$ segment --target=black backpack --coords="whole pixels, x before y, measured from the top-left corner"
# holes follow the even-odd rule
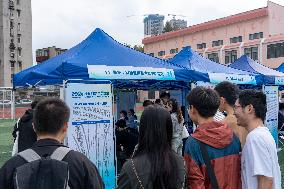
[[[17,168],[14,174],[14,188],[17,189],[69,189],[68,183],[69,179],[69,172],[68,163],[61,160],[67,155],[70,149],[66,147],[58,147],[50,156],[40,157],[33,149],[28,149],[17,154],[29,162]]]

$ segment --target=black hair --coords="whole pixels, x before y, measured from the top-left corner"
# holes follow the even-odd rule
[[[125,110],[121,110],[120,113],[124,115],[124,117],[127,117],[127,112]]]
[[[284,109],[284,103],[279,103],[279,110],[280,110]]]
[[[166,98],[164,97],[169,98],[170,98],[170,93],[166,91],[164,93],[163,91],[160,95],[160,98]]]
[[[153,102],[149,100],[145,100],[143,103],[143,106],[144,108],[148,106],[153,104]]]
[[[172,108],[171,113],[175,113],[177,114],[178,122],[179,123],[181,123],[183,120],[182,112],[180,106],[179,107],[178,103],[176,99],[170,99],[171,106]]]
[[[213,117],[216,113],[220,104],[220,98],[216,91],[213,90],[208,88],[202,87],[196,87],[188,94],[187,99],[188,103],[194,107],[202,117],[206,118]]]
[[[238,86],[234,84],[227,81],[225,81],[216,85],[215,89],[219,95],[221,97],[225,98],[227,102],[230,106],[234,106],[235,103],[238,97],[239,91]]]
[[[239,102],[240,104],[243,108],[248,105],[252,105],[254,109],[256,117],[261,119],[264,123],[265,119],[267,110],[266,96],[263,92],[254,90],[245,90],[241,92],[239,96]]]
[[[31,109],[35,109],[36,105],[41,101],[39,99],[35,99],[31,104]]]
[[[129,112],[133,115],[135,115],[135,113],[134,109],[129,109]]]
[[[171,143],[173,131],[173,127],[171,117],[169,112],[164,108],[160,106],[156,105],[150,105],[143,111],[140,122],[139,133],[139,141],[138,148],[133,157],[146,154],[151,164],[151,177],[153,180],[153,188],[166,189],[173,189],[177,188],[178,184],[177,178],[175,179],[178,174],[177,164],[176,160],[175,155],[171,148]]]
[[[155,102],[155,104],[160,104],[161,103],[161,99],[156,99]]]
[[[36,131],[36,133],[53,134],[57,134],[63,126],[65,122],[68,122],[70,114],[70,112],[69,108],[66,104],[66,103],[61,100],[57,98],[47,98],[47,99],[40,101],[37,105],[34,111],[34,115],[33,119],[34,127]]]

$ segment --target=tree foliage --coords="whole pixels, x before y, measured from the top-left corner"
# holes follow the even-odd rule
[[[163,30],[163,33],[169,32],[174,30],[171,25],[169,21],[167,21]]]
[[[134,49],[140,52],[144,52],[144,46],[138,45],[134,45],[133,49]]]

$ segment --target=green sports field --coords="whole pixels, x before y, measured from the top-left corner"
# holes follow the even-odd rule
[[[0,167],[2,166],[5,161],[11,157],[11,153],[13,144],[12,129],[13,131],[14,121],[12,120],[1,120],[0,118]]]
[[[1,120],[0,118],[0,166],[1,168],[5,161],[11,157],[11,153],[13,141],[13,138],[11,134],[12,132],[15,121],[11,120]],[[282,147],[282,149],[279,153],[279,162],[281,167],[282,175],[282,188],[284,188],[284,146],[280,146]]]

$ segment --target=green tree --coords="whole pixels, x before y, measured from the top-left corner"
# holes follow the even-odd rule
[[[163,30],[163,33],[169,32],[174,30],[171,25],[169,21],[167,21]]]
[[[144,46],[138,45],[134,45],[133,49],[134,49],[140,52],[144,52]]]

